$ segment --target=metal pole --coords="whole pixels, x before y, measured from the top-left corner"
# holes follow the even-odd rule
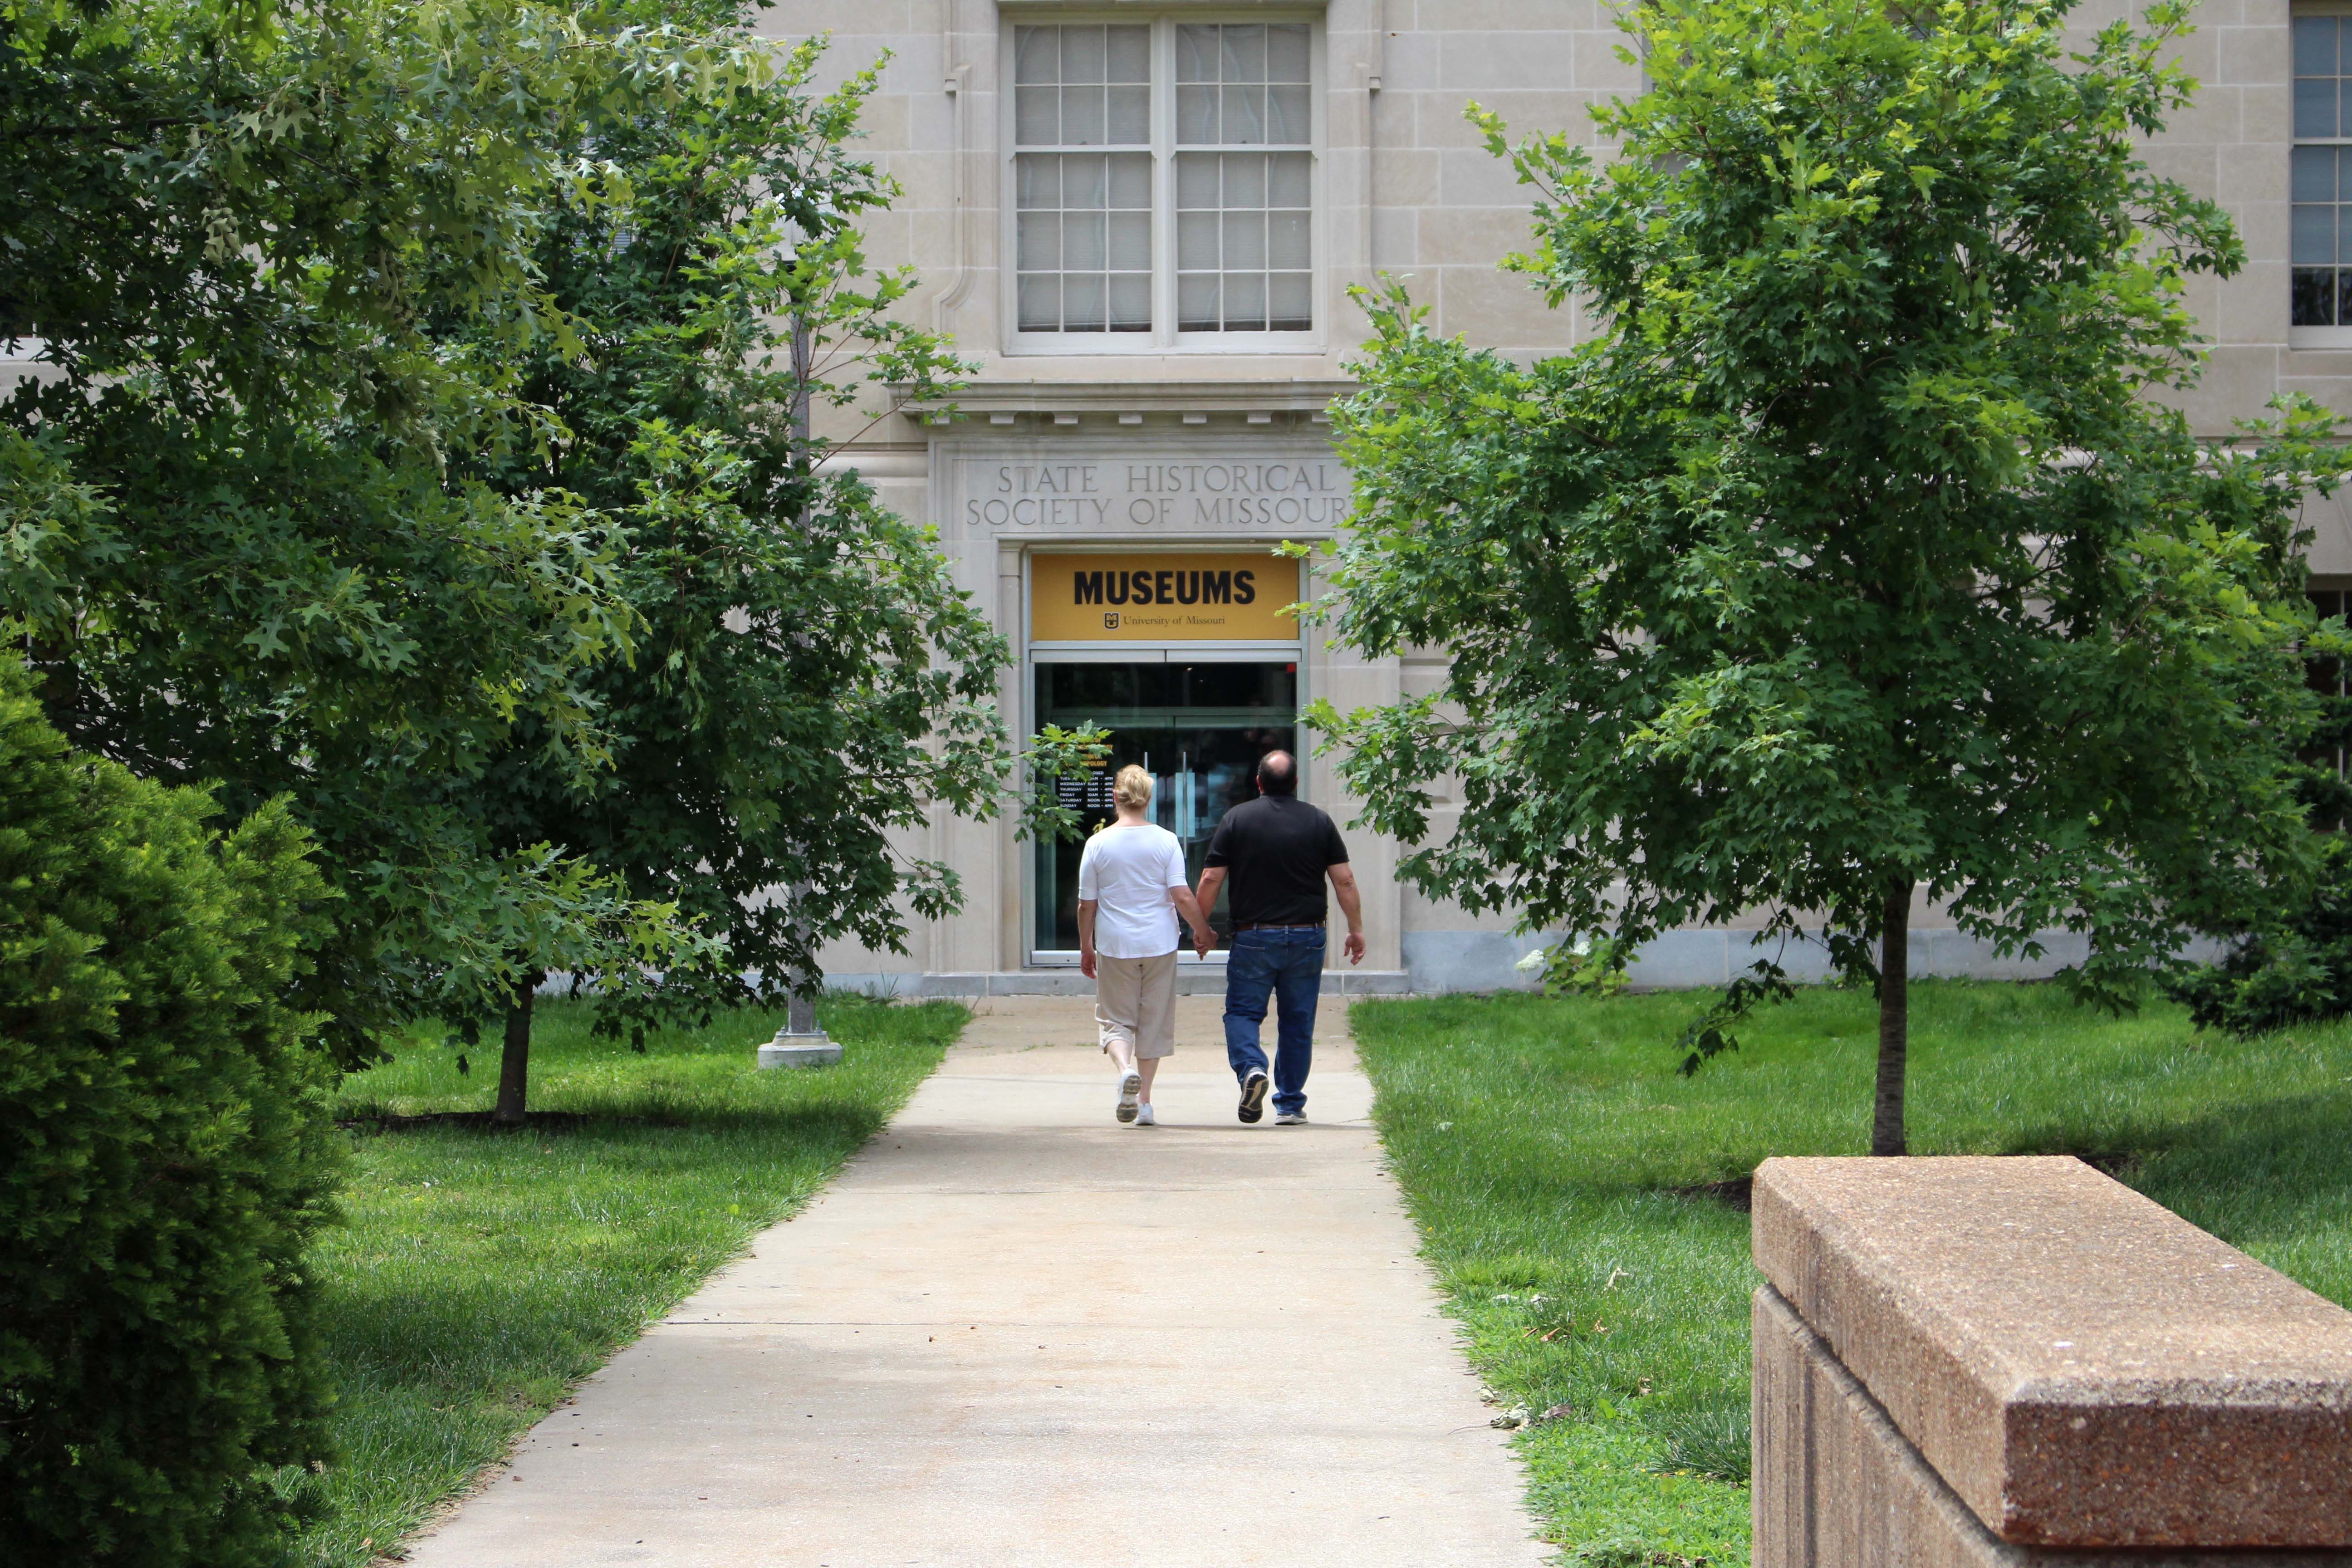
[[[815,1011],[814,978],[804,966],[793,972],[786,1024],[771,1041],[758,1048],[758,1066],[768,1068],[832,1065],[841,1059],[843,1049],[818,1026]],[[805,473],[809,467],[812,436],[810,379],[813,373],[813,342],[804,318],[795,315],[792,336],[793,394],[792,417],[796,450]],[[795,910],[794,930],[805,947],[812,933],[797,912],[807,898],[810,887],[803,882],[793,885],[787,895]],[[803,511],[802,521],[805,531],[807,514]]]

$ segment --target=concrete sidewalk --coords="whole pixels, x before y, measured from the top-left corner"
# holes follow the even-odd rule
[[[419,1568],[586,1568],[607,1563],[707,1568],[1530,1568],[1548,1560],[1521,1506],[1521,1476],[1455,1345],[1368,1120],[1371,1094],[1328,999],[1305,1128],[1237,1125],[1214,998],[1180,1000],[1178,1053],[1154,1095],[1162,1127],[1117,1126],[1111,1075],[1093,1044],[1090,1003],[1057,998],[989,999],[943,1068],[817,1204],[778,1227],[601,1372],[532,1433],[503,1476],[413,1549]]]

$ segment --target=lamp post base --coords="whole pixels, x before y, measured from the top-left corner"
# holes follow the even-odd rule
[[[799,1034],[782,1029],[771,1041],[758,1047],[757,1064],[760,1068],[823,1067],[838,1064],[843,1058],[843,1047],[819,1029]]]

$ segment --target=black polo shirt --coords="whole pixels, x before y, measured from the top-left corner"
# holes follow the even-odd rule
[[[1264,795],[1228,809],[1214,830],[1206,853],[1205,867],[1228,868],[1229,912],[1235,924],[1306,925],[1323,923],[1328,919],[1325,872],[1330,866],[1348,863],[1349,856],[1334,822],[1325,812],[1293,796]]]

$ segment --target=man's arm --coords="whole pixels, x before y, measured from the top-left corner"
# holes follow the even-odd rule
[[[1351,964],[1360,964],[1366,952],[1366,942],[1362,931],[1360,894],[1350,866],[1344,862],[1328,865],[1327,872],[1349,927],[1344,950]]]
[[[1218,895],[1228,874],[1227,868],[1220,865],[1204,868],[1196,894],[1197,906],[1203,913],[1204,921],[1208,911],[1213,910]]]
[[[1097,968],[1094,936],[1098,900],[1080,899],[1077,908],[1077,915],[1082,973],[1088,979],[1096,979]]]

